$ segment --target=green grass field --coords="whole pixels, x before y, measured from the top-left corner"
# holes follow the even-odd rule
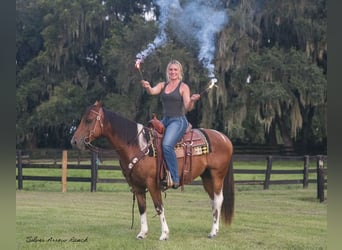
[[[271,190],[262,190],[258,188],[236,192],[235,216],[231,227],[221,224],[218,236],[213,239],[207,239],[211,226],[211,214],[210,203],[206,194],[201,186],[185,186],[184,192],[177,190],[168,191],[164,203],[166,211],[166,217],[170,230],[170,237],[168,241],[159,242],[160,224],[148,194],[148,206],[149,236],[144,240],[136,240],[135,237],[140,230],[138,210],[136,205],[134,227],[130,229],[131,223],[132,195],[127,184],[103,184],[109,187],[105,192],[92,192],[69,191],[65,193],[57,192],[17,190],[16,195],[16,233],[17,249],[147,249],[254,249],[327,249],[327,201],[320,204],[316,198],[316,185],[310,185],[308,189],[303,189],[299,187],[271,186]]]
[[[166,217],[170,230],[170,239],[165,242],[159,242],[160,230],[160,223],[148,194],[148,210],[149,234],[147,239],[141,241],[134,238],[140,230],[138,209],[136,204],[134,228],[130,230],[132,213],[132,195],[127,184],[119,184],[97,183],[97,193],[90,193],[90,183],[68,182],[66,193],[61,193],[61,183],[44,181],[24,181],[24,190],[17,190],[16,197],[16,227],[17,249],[183,249],[309,249],[327,249],[327,200],[321,204],[316,198],[316,184],[309,184],[309,189],[303,189],[300,184],[284,185],[270,185],[270,190],[262,190],[262,185],[236,185],[236,198],[235,215],[232,226],[221,225],[219,235],[213,239],[206,238],[212,223],[210,203],[207,195],[201,186],[185,186],[185,191],[175,190],[168,191],[164,203],[166,211]],[[24,168],[23,175],[61,176],[61,169],[28,169]],[[303,161],[273,161],[273,169],[303,169]],[[266,161],[258,162],[234,162],[234,169],[266,169]],[[264,174],[235,174],[235,180],[264,180]],[[99,178],[123,178],[120,171],[100,170],[98,174]],[[68,169],[68,176],[79,177],[90,177],[90,170],[76,170]],[[301,179],[303,175],[292,174],[288,175],[272,175],[270,180]],[[105,161],[103,165],[116,165],[115,161]],[[316,174],[311,172],[310,179],[316,179]],[[311,163],[309,168],[315,168],[315,164]]]

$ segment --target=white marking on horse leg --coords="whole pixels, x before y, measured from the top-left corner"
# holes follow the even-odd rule
[[[160,237],[159,240],[167,240],[169,237],[169,230],[166,220],[164,212],[164,208],[162,206],[162,210],[159,216],[161,224],[161,230],[162,232]]]
[[[140,231],[136,238],[138,239],[142,239],[146,238],[148,231],[147,219],[146,212],[144,212],[144,213],[140,215],[140,219],[141,227]]]
[[[219,194],[215,194],[214,192],[214,199],[212,200],[211,201],[212,206],[213,222],[212,228],[210,233],[207,237],[211,238],[215,237],[219,230],[219,224],[221,209],[222,204],[223,200],[223,196],[222,189]]]

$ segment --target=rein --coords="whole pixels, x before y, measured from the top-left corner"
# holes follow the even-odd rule
[[[90,139],[94,134],[96,130],[98,122],[99,124],[100,122],[101,134],[103,130],[103,120],[102,122],[103,116],[103,110],[101,107],[102,111],[102,114],[99,112],[93,110],[89,110],[92,112],[96,114],[96,120],[93,129],[90,131],[89,136],[85,137],[83,142],[88,149],[93,152],[98,153],[109,151],[113,151],[112,150],[108,150],[102,149],[98,147],[93,145],[90,140]],[[143,127],[133,138],[128,141],[128,144],[131,144],[132,141],[136,140],[139,136],[146,128],[149,129],[148,127],[144,126]],[[149,141],[149,146],[151,145]],[[147,149],[145,148],[143,151],[144,151]],[[147,152],[143,153],[146,154],[146,153]]]
[[[106,150],[93,145],[91,142],[91,139],[94,135],[98,126],[100,126],[101,132],[102,135],[104,125],[103,123],[104,113],[102,107],[99,112],[92,110],[89,111],[92,112],[96,114],[96,120],[94,126],[87,137],[85,137],[83,142],[84,144],[89,150],[98,154],[101,153],[108,151],[113,151],[111,150]],[[127,167],[128,168],[123,168],[120,163],[120,165],[128,183],[130,184],[131,173],[136,163],[149,154],[149,148],[152,144],[152,140],[151,135],[147,141],[147,145],[142,149],[140,147],[140,151],[132,158]],[[150,130],[150,128],[145,126],[143,126],[139,132],[131,139],[129,139],[128,144],[130,144],[138,138],[146,129]],[[134,222],[134,207],[136,198],[136,194],[133,190],[132,219],[131,229],[133,228]]]
[[[96,146],[95,146],[91,143],[91,139],[94,135],[96,131],[98,125],[98,123],[101,129],[101,133],[102,135],[104,123],[103,125],[103,123],[104,113],[102,107],[99,111],[99,112],[92,110],[89,111],[92,112],[96,114],[96,120],[93,129],[91,130],[90,131],[88,136],[84,138],[84,143],[87,148],[88,149],[92,152],[99,154],[106,152],[112,151],[113,150],[108,150],[102,149]],[[140,147],[140,151],[132,158],[131,159],[127,167],[129,168],[122,168],[123,172],[126,172],[127,177],[130,178],[131,170],[132,172],[134,165],[147,155],[149,154],[149,149],[152,144],[152,139],[153,138],[149,137],[147,144],[142,150]],[[126,143],[130,144],[138,138],[146,129],[150,130],[150,128],[145,126],[142,126],[141,130],[131,139]]]
[[[141,130],[136,134],[136,136],[129,140],[128,141],[128,142],[126,143],[131,144],[131,142],[135,141],[139,136],[142,132],[143,134],[143,131],[147,128],[149,128],[144,126],[143,126]]]

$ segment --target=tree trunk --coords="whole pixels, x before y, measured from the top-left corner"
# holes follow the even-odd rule
[[[311,128],[312,120],[314,113],[315,108],[313,107],[309,107],[305,109],[301,104],[300,107],[300,108],[303,121],[302,128],[302,148],[304,153],[310,152],[309,146],[310,132]]]
[[[277,125],[275,121],[273,120],[271,125],[269,131],[268,135],[264,135],[266,136],[266,141],[269,145],[276,146],[278,144],[276,136],[276,127]]]
[[[293,149],[293,143],[292,139],[290,135],[290,130],[286,125],[286,121],[278,116],[279,115],[276,115],[275,120],[276,124],[279,126],[280,132],[281,135],[284,143],[284,147],[289,149]]]

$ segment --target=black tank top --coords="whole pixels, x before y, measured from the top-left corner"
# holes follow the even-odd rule
[[[162,91],[161,95],[161,99],[163,106],[163,115],[166,117],[174,117],[183,116],[185,113],[183,102],[183,99],[181,95],[179,90],[181,85],[181,81],[180,81],[177,87],[170,93],[166,94],[165,91],[167,84],[167,82],[165,85],[163,90]]]

